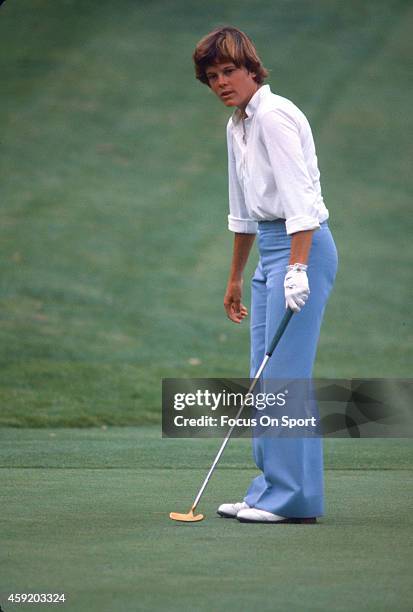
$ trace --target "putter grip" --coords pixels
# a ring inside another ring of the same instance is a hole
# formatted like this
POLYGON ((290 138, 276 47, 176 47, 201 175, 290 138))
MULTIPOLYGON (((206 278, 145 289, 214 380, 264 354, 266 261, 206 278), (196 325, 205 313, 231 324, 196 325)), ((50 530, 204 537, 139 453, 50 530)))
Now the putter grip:
POLYGON ((272 341, 266 354, 270 357, 275 349, 289 322, 293 314, 293 312, 289 307, 285 313, 281 322, 276 332, 272 341))

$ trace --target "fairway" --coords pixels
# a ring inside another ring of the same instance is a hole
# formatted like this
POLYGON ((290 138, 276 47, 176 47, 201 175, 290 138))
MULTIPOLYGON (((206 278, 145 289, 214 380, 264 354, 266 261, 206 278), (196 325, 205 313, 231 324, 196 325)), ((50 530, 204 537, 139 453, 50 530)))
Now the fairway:
MULTIPOLYGON (((171 522, 168 517, 169 510, 186 512, 215 452, 218 440, 161 440, 158 427, 78 430, 0 430, 0 457, 3 509, 0 520, 1 605, 5 611, 18 608, 5 601, 9 592, 65 592, 67 599, 64 609, 80 612, 149 610, 153 612, 188 610, 270 610, 408 611, 412 598, 411 577, 412 553, 407 536, 413 524, 410 508, 412 480, 410 440, 329 440, 325 442, 327 515, 316 525, 249 525, 219 518, 214 512, 221 501, 237 499, 256 472, 250 460, 250 443, 246 440, 232 440, 199 508, 207 515, 203 522, 191 525, 171 522)), ((51 609, 37 605, 32 609, 51 609)))
MULTIPOLYGON (((0 285, 1 426, 46 426, 137 425, 159 422, 161 377, 244 377, 248 372, 248 325, 234 326, 227 321, 222 307, 233 237, 227 230, 227 189, 225 127, 230 112, 194 77, 191 55, 198 38, 218 23, 229 22, 251 33, 270 72, 271 89, 292 100, 307 114, 314 131, 325 199, 340 259, 336 285, 325 315, 315 373, 318 377, 404 377, 411 375, 412 333, 410 304, 411 266, 412 124, 410 62, 412 47, 413 8, 408 0, 325 1, 272 3, 267 0, 189 3, 185 0, 142 2, 122 0, 121 7, 110 1, 13 0, 0 7, 0 67, 5 83, 2 93, 2 158, 0 256, 3 263, 0 285)), ((257 256, 254 252, 245 280, 247 286, 257 256)))

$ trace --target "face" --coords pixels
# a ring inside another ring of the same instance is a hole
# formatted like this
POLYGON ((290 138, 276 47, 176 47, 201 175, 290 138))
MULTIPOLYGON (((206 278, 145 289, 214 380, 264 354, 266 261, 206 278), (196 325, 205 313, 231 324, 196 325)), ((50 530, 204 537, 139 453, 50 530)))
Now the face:
POLYGON ((254 79, 255 73, 250 72, 244 67, 237 67, 233 62, 222 62, 207 67, 206 74, 210 86, 212 90, 222 101, 228 107, 236 106, 244 110, 249 101, 259 87, 258 83, 254 79))

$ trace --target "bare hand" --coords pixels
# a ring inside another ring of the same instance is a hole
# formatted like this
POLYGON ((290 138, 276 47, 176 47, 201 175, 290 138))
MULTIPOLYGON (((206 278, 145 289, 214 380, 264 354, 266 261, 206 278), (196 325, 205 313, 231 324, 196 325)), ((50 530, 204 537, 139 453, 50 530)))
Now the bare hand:
POLYGON ((232 321, 239 324, 248 314, 247 308, 241 303, 242 291, 242 281, 230 281, 228 284, 224 299, 224 305, 228 318, 232 321))

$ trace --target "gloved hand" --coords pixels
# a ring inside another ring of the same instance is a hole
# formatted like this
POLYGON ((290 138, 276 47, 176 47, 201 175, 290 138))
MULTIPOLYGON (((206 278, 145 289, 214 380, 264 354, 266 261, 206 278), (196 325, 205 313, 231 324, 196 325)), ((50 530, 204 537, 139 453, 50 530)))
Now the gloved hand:
POLYGON ((286 308, 288 307, 295 312, 299 312, 307 300, 310 293, 307 274, 307 265, 297 263, 296 264, 287 266, 287 272, 284 281, 284 285, 286 304, 286 308))

